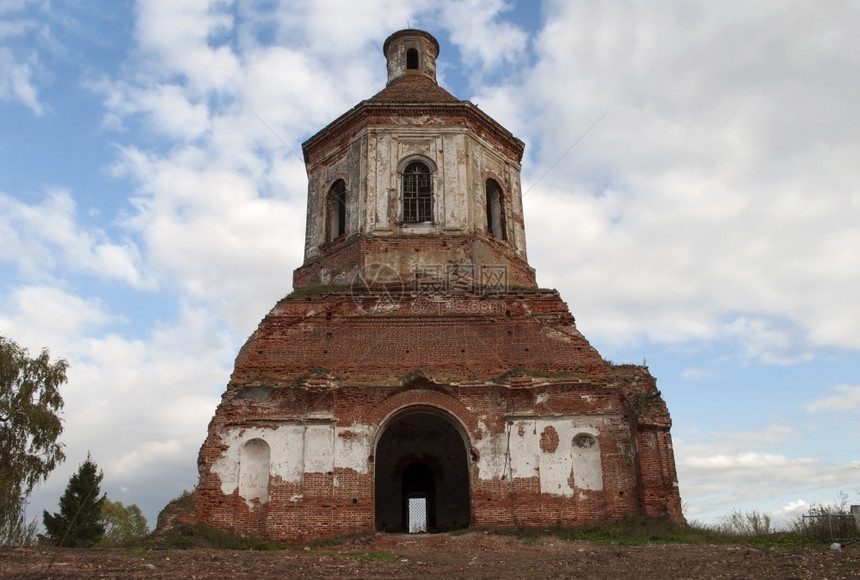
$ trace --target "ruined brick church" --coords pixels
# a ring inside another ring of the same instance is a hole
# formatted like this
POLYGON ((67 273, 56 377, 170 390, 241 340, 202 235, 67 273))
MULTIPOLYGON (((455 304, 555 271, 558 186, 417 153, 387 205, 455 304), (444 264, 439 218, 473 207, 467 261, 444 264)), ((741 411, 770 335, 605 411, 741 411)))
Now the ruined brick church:
POLYGON ((477 107, 450 94, 436 82, 437 40, 426 32, 410 29, 394 33, 383 43, 389 79, 385 88, 336 119, 302 145, 309 179, 304 264, 294 272, 294 291, 274 305, 242 348, 199 455, 200 482, 195 493, 196 519, 224 528, 280 540, 305 541, 360 531, 433 532, 474 526, 579 524, 643 513, 683 520, 666 406, 646 366, 608 364, 577 329, 572 314, 555 290, 540 289, 527 260, 520 174, 524 144, 477 107))

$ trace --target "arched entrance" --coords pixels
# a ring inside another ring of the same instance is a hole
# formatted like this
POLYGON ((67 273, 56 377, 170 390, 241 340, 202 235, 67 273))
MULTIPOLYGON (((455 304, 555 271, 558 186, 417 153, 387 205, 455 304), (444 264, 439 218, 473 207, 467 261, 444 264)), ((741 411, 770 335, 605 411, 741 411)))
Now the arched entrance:
POLYGON ((466 442, 450 418, 443 412, 425 407, 418 407, 401 413, 389 421, 377 443, 375 455, 375 520, 377 530, 393 532, 421 531, 436 532, 468 527, 470 522, 470 498, 469 465, 466 442))

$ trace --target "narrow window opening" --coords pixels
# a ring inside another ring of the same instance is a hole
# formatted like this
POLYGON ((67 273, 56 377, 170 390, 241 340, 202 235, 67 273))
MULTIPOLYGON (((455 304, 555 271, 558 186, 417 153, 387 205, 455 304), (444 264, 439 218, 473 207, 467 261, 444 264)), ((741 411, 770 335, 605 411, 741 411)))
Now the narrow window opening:
POLYGON ((414 162, 407 165, 403 172, 403 222, 427 222, 432 221, 432 182, 430 170, 423 162, 414 162))
POLYGON ((504 207, 503 196, 501 188, 496 181, 489 179, 486 184, 486 202, 487 232, 494 237, 503 240, 507 240, 504 214, 504 207))
POLYGON ((328 208, 328 241, 332 241, 343 235, 346 229, 346 194, 345 181, 339 180, 334 183, 329 191, 328 208))
POLYGON ((406 69, 419 69, 419 62, 418 53, 417 49, 412 48, 408 49, 406 54, 407 64, 406 69))

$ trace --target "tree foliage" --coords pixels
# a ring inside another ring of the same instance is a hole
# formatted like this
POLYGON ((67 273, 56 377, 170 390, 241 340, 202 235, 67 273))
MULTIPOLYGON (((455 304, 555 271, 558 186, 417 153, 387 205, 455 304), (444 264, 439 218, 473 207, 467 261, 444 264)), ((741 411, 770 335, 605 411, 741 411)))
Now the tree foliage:
POLYGON ((48 350, 43 350, 39 356, 31 359, 27 350, 11 340, 0 336, 0 545, 16 542, 25 526, 23 520, 26 502, 35 485, 46 478, 65 457, 58 439, 64 429, 58 413, 64 405, 58 388, 66 382, 67 361, 61 359, 51 364, 48 350))
POLYGON ((100 541, 105 531, 105 525, 102 520, 102 511, 106 496, 100 496, 100 485, 104 475, 88 454, 76 473, 72 475, 64 493, 60 499, 60 512, 52 515, 45 511, 43 513, 43 523, 47 533, 42 538, 57 546, 74 547, 91 547, 100 541))
POLYGON ((117 546, 129 541, 144 537, 148 534, 148 524, 140 508, 135 503, 125 507, 122 502, 106 499, 102 505, 101 519, 105 526, 105 533, 99 544, 105 546, 117 546))

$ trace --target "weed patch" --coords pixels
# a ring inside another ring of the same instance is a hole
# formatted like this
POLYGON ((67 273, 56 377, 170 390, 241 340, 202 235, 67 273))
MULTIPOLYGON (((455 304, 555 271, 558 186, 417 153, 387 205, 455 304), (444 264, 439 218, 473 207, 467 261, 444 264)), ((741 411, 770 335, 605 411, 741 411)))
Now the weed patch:
POLYGON ((526 544, 532 544, 540 537, 554 537, 564 541, 584 541, 625 546, 639 546, 653 544, 692 544, 747 545, 759 547, 781 547, 786 548, 816 546, 826 543, 827 539, 806 530, 772 530, 770 522, 760 515, 735 513, 718 526, 714 527, 697 524, 677 524, 663 517, 632 516, 617 520, 576 526, 497 528, 489 530, 493 533, 517 537, 526 544))
POLYGON ((192 525, 181 523, 176 525, 168 531, 151 537, 149 541, 151 547, 157 549, 175 549, 208 548, 238 550, 274 550, 283 549, 284 545, 272 541, 249 535, 240 535, 205 524, 200 523, 192 525))
POLYGON ((399 556, 383 550, 369 550, 371 551, 355 552, 347 554, 352 558, 365 562, 393 562, 397 560, 399 556))

